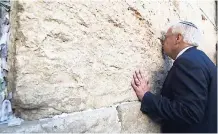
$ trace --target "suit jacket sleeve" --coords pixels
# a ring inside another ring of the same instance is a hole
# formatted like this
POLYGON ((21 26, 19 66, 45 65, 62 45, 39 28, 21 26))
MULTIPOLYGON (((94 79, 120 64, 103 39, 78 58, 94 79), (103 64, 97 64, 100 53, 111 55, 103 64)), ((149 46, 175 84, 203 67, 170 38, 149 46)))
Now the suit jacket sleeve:
POLYGON ((189 124, 198 123, 203 120, 205 108, 206 106, 208 93, 207 88, 208 90, 208 84, 205 75, 202 70, 201 68, 196 65, 195 65, 190 61, 186 59, 179 59, 178 64, 174 64, 175 68, 173 75, 172 85, 172 89, 173 99, 169 99, 160 95, 155 95, 150 92, 145 93, 145 94, 142 100, 141 107, 141 111, 148 114, 158 118, 160 120, 171 121, 179 123, 184 123, 189 124))

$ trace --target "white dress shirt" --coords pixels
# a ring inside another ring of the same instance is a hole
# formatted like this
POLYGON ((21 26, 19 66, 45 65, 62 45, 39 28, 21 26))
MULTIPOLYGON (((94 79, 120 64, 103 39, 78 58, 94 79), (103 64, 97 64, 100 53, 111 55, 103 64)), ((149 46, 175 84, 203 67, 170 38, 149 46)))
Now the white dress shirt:
POLYGON ((176 58, 176 59, 181 55, 187 50, 192 47, 194 46, 190 46, 185 48, 181 51, 180 51, 176 58))

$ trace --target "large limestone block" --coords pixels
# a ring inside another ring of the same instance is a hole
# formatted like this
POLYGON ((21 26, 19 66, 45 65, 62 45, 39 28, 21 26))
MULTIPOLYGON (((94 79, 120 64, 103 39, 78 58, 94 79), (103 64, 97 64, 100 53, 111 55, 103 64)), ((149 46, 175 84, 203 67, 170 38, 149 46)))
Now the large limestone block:
MULTIPOLYGON (((41 1, 25 1, 18 0, 18 18, 19 26, 17 30, 18 32, 16 43, 16 90, 14 94, 17 112, 25 119, 37 119, 45 117, 49 117, 64 112, 71 113, 69 112, 80 111, 89 108, 96 108, 113 105, 121 102, 137 100, 135 94, 130 85, 134 70, 141 68, 151 74, 149 76, 154 93, 159 90, 167 71, 171 65, 167 62, 165 65, 161 52, 161 46, 157 38, 157 34, 150 21, 146 19, 150 14, 139 14, 137 10, 143 13, 143 7, 141 11, 141 3, 128 3, 124 1, 41 1)), ((149 2, 144 1, 145 4, 153 4, 149 2)))
POLYGON ((120 122, 118 122, 118 118, 117 114, 118 114, 115 108, 104 108, 100 109, 91 111, 87 111, 79 113, 75 113, 70 115, 68 115, 61 117, 53 117, 53 119, 45 119, 41 121, 40 122, 41 125, 44 131, 45 130, 47 132, 64 132, 83 133, 85 132, 90 133, 90 132, 93 133, 114 132, 120 132, 121 127, 120 126, 120 122))
POLYGON ((45 132, 42 128, 39 122, 40 121, 26 121, 21 124, 23 125, 17 126, 9 127, 6 125, 1 125, 0 128, 1 133, 41 133, 45 132))
POLYGON ((122 132, 129 133, 159 133, 160 131, 160 126, 157 124, 156 124, 148 117, 140 111, 140 105, 142 105, 138 102, 132 102, 128 103, 119 105, 117 109, 119 114, 119 118, 121 122, 122 126, 122 132))
POLYGON ((0 131, 3 132, 24 132, 28 133, 39 132, 49 132, 47 133, 55 132, 70 133, 68 132, 75 133, 116 133, 120 132, 121 128, 121 125, 118 119, 118 114, 115 108, 102 108, 102 109, 87 111, 70 114, 63 114, 59 116, 56 116, 52 118, 43 119, 38 121, 28 121, 23 124, 20 126, 12 127, 8 127, 4 126, 0 127, 0 131))

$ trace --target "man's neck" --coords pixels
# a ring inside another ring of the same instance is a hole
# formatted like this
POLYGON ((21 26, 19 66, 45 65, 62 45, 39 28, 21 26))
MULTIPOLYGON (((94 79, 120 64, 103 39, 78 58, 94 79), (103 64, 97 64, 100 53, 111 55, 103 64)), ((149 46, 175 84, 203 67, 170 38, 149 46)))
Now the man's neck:
POLYGON ((174 55, 172 57, 173 60, 175 60, 180 52, 184 49, 188 47, 190 47, 190 45, 186 44, 182 44, 184 45, 180 45, 183 47, 180 47, 176 50, 174 55))

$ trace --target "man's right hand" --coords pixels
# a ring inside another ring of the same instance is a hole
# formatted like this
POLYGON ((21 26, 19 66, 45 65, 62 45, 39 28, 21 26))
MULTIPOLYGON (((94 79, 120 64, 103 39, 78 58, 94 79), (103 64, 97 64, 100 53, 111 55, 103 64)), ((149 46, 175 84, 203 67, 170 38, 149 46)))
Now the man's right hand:
POLYGON ((142 74, 140 70, 139 71, 138 73, 136 70, 134 76, 133 74, 133 79, 131 83, 131 85, 133 88, 136 94, 140 101, 141 101, 143 97, 146 92, 150 91, 150 89, 148 79, 145 78, 142 74))

